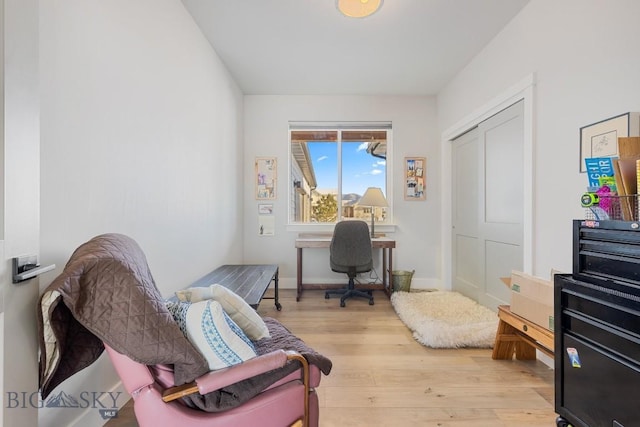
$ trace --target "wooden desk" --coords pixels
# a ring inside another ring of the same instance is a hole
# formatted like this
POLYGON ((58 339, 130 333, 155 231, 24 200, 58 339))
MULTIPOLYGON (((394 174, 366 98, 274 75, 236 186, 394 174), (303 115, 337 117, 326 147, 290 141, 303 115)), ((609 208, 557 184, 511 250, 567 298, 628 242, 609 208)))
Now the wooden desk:
POLYGON ((264 297, 264 299, 274 299, 276 308, 279 312, 282 307, 278 300, 278 265, 224 265, 217 268, 190 285, 190 287, 207 286, 217 283, 231 290, 242 298, 253 308, 257 309, 259 304, 270 284, 273 280, 275 293, 275 297, 264 297))
MULTIPOLYGON (((295 245, 297 252, 297 296, 296 300, 299 302, 303 289, 335 289, 343 287, 345 285, 317 284, 302 284, 303 260, 303 248, 329 248, 332 238, 332 234, 319 234, 315 235, 309 234, 301 234, 296 240, 295 245)), ((395 240, 384 237, 372 238, 372 247, 382 249, 382 284, 372 284, 359 286, 360 289, 384 290, 388 297, 391 295, 392 277, 392 250, 396 244, 395 240)))
POLYGON ((537 325, 522 317, 515 314, 510 311, 510 306, 503 305, 498 307, 499 323, 492 355, 493 360, 504 359, 511 360, 515 352, 517 360, 532 360, 536 359, 536 348, 553 359, 554 355, 554 333, 542 327, 537 325))

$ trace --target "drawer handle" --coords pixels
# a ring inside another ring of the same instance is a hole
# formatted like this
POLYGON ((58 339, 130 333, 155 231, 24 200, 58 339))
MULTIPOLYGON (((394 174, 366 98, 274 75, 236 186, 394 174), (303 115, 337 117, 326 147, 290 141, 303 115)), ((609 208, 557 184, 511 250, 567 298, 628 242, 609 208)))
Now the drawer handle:
POLYGON ((528 331, 528 326, 527 325, 523 325, 523 331, 526 331, 524 332, 528 331))

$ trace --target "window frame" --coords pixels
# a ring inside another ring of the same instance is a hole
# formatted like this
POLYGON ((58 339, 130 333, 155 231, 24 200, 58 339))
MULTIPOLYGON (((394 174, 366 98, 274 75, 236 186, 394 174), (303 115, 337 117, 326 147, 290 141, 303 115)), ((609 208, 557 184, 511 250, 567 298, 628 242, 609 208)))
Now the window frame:
POLYGON ((342 157, 342 131, 386 131, 385 174, 385 195, 389 206, 386 209, 385 221, 376 223, 376 227, 382 231, 386 228, 393 232, 393 193, 393 180, 392 159, 393 131, 392 122, 289 122, 288 135, 288 171, 289 187, 287 191, 287 229, 307 230, 312 229, 332 229, 335 223, 343 219, 343 209, 338 208, 338 217, 336 222, 307 222, 297 221, 293 218, 296 212, 294 204, 298 195, 296 184, 301 181, 295 179, 293 172, 295 160, 292 151, 292 132, 299 131, 338 132, 337 142, 337 157, 338 161, 337 168, 338 194, 338 204, 342 199, 342 174, 343 170, 342 157))

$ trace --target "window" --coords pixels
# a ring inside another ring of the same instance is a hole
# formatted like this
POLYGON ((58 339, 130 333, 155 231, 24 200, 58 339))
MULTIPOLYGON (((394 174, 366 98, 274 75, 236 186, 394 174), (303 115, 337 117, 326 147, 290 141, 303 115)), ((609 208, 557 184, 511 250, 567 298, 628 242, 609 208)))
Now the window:
MULTIPOLYGON (((391 123, 339 124, 328 126, 320 126, 312 124, 290 123, 290 169, 291 173, 290 206, 290 223, 333 223, 345 219, 354 218, 371 220, 371 206, 359 206, 358 202, 368 187, 380 187, 385 197, 387 193, 387 156, 391 131, 391 123)), ((384 223, 387 219, 390 208, 374 207, 375 222, 384 223)))

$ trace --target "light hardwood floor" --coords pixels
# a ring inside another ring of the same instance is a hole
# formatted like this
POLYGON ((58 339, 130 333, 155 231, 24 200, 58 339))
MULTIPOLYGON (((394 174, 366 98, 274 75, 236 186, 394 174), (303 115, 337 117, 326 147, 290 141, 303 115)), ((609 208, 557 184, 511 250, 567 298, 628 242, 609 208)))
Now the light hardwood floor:
MULTIPOLYGON (((349 299, 345 308, 340 308, 338 299, 325 300, 323 291, 305 291, 300 302, 296 302, 294 290, 280 290, 280 299, 283 309, 278 313, 271 300, 263 300, 258 310, 260 315, 277 318, 310 346, 333 360, 333 369, 330 375, 322 378, 319 394, 321 427, 376 426, 400 426, 404 425, 450 427, 484 426, 555 427, 555 415, 553 407, 553 371, 539 361, 495 361, 491 359, 491 351, 486 349, 428 349, 414 340, 411 333, 397 317, 389 300, 382 292, 375 291, 375 306, 369 306, 367 300, 349 299)), ((107 423, 107 427, 128 427, 137 426, 129 404, 120 411, 118 418, 107 423)))

